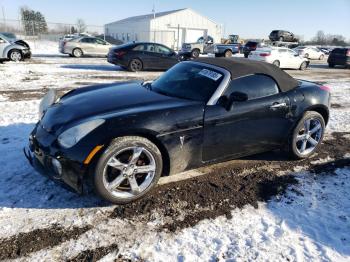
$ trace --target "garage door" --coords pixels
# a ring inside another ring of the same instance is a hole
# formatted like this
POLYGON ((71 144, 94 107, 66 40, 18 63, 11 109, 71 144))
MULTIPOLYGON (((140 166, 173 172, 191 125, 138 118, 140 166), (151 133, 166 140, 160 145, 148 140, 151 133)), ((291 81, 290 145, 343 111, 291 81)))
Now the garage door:
POLYGON ((187 29, 186 34, 186 42, 196 42, 198 38, 204 36, 204 30, 192 29, 187 29))

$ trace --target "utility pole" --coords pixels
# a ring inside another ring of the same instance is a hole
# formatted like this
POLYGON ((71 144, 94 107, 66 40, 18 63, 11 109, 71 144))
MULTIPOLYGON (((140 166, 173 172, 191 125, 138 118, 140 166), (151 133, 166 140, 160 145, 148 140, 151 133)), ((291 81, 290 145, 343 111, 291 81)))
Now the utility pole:
MULTIPOLYGON (((153 7, 152 11, 153 15, 153 19, 155 19, 156 16, 155 11, 155 6, 153 3, 153 7)), ((156 32, 155 28, 153 28, 154 31, 153 36, 154 34, 153 39, 154 37, 153 42, 156 42, 156 32)), ((154 26, 154 24, 152 25, 154 26)))
POLYGON ((4 8, 2 5, 2 12, 4 24, 5 32, 6 30, 6 21, 4 8))

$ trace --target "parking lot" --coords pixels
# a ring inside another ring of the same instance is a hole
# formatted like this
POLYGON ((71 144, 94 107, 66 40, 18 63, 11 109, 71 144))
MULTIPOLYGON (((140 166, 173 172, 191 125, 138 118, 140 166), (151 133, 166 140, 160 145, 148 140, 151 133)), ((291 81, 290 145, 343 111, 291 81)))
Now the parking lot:
POLYGON ((78 262, 92 257, 96 260, 103 258, 107 261, 118 255, 120 259, 158 260, 167 255, 182 261, 181 257, 191 257, 238 260, 242 258, 252 259, 291 260, 300 249, 305 255, 302 259, 320 259, 340 261, 350 257, 349 221, 350 157, 349 153, 350 143, 350 71, 342 68, 329 69, 326 61, 313 60, 306 71, 285 70, 296 78, 320 82, 332 88, 331 119, 327 129, 326 138, 319 153, 307 160, 292 161, 279 152, 273 152, 205 167, 162 179, 160 185, 149 195, 140 201, 122 207, 108 204, 91 195, 81 197, 62 189, 49 180, 38 175, 27 162, 22 153, 22 148, 27 142, 28 135, 37 120, 37 108, 41 97, 52 87, 63 93, 72 89, 94 84, 134 80, 151 80, 163 73, 153 71, 132 73, 107 63, 105 58, 73 58, 53 52, 45 53, 37 52, 32 59, 21 63, 7 62, 0 65, 0 106, 0 146, 2 174, 0 182, 0 259, 17 259, 21 260, 42 259, 64 259, 78 262))

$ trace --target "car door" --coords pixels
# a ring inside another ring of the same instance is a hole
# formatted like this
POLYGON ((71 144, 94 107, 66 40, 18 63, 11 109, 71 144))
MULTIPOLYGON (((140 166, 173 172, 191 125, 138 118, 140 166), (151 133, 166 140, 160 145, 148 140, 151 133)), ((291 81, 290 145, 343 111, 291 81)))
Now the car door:
POLYGON ((8 42, 0 37, 0 58, 6 58, 6 54, 4 54, 4 51, 7 46, 8 46, 8 42))
POLYGON ((279 48, 277 54, 278 52, 278 59, 280 62, 280 67, 283 68, 288 68, 289 64, 287 52, 287 49, 285 48, 279 48))
POLYGON ((93 55, 91 54, 96 54, 95 45, 95 39, 90 37, 85 37, 80 40, 80 47, 83 51, 84 54, 88 54, 93 55))
POLYGON ((273 79, 265 75, 251 75, 232 80, 222 97, 227 99, 219 99, 218 105, 208 105, 205 110, 202 158, 204 162, 208 161, 235 156, 242 156, 256 153, 271 149, 280 146, 284 141, 288 134, 291 124, 287 117, 289 110, 289 101, 288 96, 281 92, 273 79), (237 93, 244 94, 249 98, 246 101, 234 102, 228 108, 222 105, 219 100, 230 100, 230 96, 235 97, 237 93))
POLYGON ((171 49, 163 45, 157 44, 155 44, 154 47, 154 60, 158 62, 154 63, 155 69, 167 69, 171 67, 178 62, 176 53, 171 49))
POLYGON ((106 56, 108 54, 110 46, 107 42, 101 39, 97 38, 95 40, 96 53, 99 55, 103 55, 106 56))
POLYGON ((287 53, 288 59, 289 68, 298 69, 299 69, 302 62, 302 61, 299 55, 295 52, 293 50, 287 49, 287 53))

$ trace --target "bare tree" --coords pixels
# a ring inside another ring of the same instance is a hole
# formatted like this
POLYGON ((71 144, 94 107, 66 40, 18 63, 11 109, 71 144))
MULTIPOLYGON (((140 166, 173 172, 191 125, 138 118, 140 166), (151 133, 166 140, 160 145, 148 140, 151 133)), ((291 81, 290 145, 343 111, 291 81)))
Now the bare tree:
POLYGON ((87 27, 83 19, 79 18, 77 21, 76 25, 77 29, 78 32, 81 33, 85 31, 87 27))

